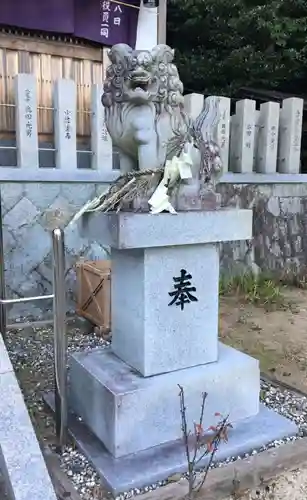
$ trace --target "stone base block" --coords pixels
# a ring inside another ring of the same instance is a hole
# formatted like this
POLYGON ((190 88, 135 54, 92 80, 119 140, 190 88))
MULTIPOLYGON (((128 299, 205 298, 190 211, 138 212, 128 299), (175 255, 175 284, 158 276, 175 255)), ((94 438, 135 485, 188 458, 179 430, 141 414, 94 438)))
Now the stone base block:
MULTIPOLYGON (((114 496, 134 488, 144 487, 165 479, 178 472, 186 472, 187 466, 185 451, 182 439, 174 442, 164 444, 135 454, 120 458, 114 458, 94 435, 71 413, 69 419, 69 430, 79 448, 93 465, 103 482, 114 496)), ((229 433, 229 439, 227 443, 221 443, 213 461, 223 461, 230 457, 238 457, 256 450, 276 440, 295 435, 298 431, 297 426, 291 421, 260 404, 260 410, 258 414, 237 423, 229 433)), ((54 396, 50 392, 45 398, 48 405, 54 410, 54 396)), ((198 466, 205 467, 210 456, 205 456, 198 466)), ((153 429, 148 429, 149 434, 153 429)))
POLYGON ((237 422, 243 419, 257 414, 259 409, 260 374, 258 361, 238 351, 220 344, 218 362, 177 371, 152 377, 144 378, 115 356, 110 349, 95 349, 89 352, 76 353, 71 356, 70 385, 70 406, 75 413, 81 417, 87 426, 105 446, 113 456, 117 458, 169 442, 181 439, 181 421, 178 383, 184 388, 189 429, 193 430, 193 424, 199 420, 202 393, 207 391, 208 395, 205 407, 204 419, 205 425, 211 426, 216 422, 215 411, 225 415, 229 414, 231 422, 237 422))
POLYGON ((118 357, 145 376, 150 376, 216 361, 218 354, 218 297, 219 275, 219 251, 216 245, 191 245, 139 250, 111 250, 112 270, 111 286, 112 290, 112 349, 118 357), (184 269, 187 276, 184 280, 188 293, 184 292, 177 294, 178 281, 183 274, 184 269))

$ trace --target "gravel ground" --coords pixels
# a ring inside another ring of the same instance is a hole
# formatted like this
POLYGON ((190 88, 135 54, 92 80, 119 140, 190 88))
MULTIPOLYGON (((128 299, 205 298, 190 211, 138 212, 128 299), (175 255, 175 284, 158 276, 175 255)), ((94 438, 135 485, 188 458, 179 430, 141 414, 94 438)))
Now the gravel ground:
MULTIPOLYGON (((41 442, 52 446, 54 442, 54 427, 53 418, 44 407, 42 400, 42 394, 45 390, 53 388, 53 333, 51 328, 35 328, 29 327, 21 330, 16 329, 9 332, 7 344, 10 356, 20 383, 28 408, 38 436, 41 442)), ((299 435, 271 443, 259 450, 253 450, 252 455, 271 447, 277 447, 288 441, 297 439, 301 436, 307 435, 307 398, 263 381, 261 391, 261 400, 269 407, 296 422, 300 429, 299 435)), ((84 500, 100 500, 109 496, 100 485, 98 476, 87 461, 85 457, 76 450, 71 443, 64 451, 61 458, 63 468, 84 500)), ((83 334, 80 329, 74 327, 69 329, 68 336, 69 351, 80 349, 88 349, 106 346, 110 344, 94 334, 83 334)), ((136 489, 119 496, 118 500, 124 500, 144 491, 149 491, 167 483, 166 481, 146 487, 142 490, 136 489)), ((245 458, 246 457, 230 457, 225 463, 245 458)), ((224 463, 217 463, 213 467, 222 467, 224 463)))

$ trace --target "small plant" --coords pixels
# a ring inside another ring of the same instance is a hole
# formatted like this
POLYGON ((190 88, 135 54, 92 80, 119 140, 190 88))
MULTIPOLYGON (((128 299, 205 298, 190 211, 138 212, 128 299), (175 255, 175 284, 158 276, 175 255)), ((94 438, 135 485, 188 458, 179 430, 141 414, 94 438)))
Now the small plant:
POLYGON ((270 485, 266 484, 265 485, 263 481, 260 486, 254 493, 251 499, 252 500, 274 500, 276 491, 275 492, 276 486, 275 482, 270 485))
POLYGON ((250 272, 239 275, 226 278, 226 277, 221 278, 220 283, 220 295, 225 295, 236 294, 244 297, 246 301, 259 306, 276 306, 280 307, 284 305, 284 298, 281 287, 273 278, 263 273, 256 275, 250 272))
POLYGON ((203 424, 204 412, 207 393, 203 393, 202 398, 199 423, 194 423, 194 432, 188 431, 186 412, 184 389, 179 385, 180 408, 181 418, 181 424, 187 462, 188 468, 187 472, 188 488, 188 499, 193 500, 194 494, 201 489, 205 482, 210 468, 221 441, 228 442, 228 431, 232 426, 228 420, 228 416, 224 418, 219 412, 214 415, 220 419, 216 425, 204 429, 203 424), (201 480, 197 481, 196 474, 197 468, 201 467, 201 461, 209 454, 209 459, 205 468, 204 474, 201 480))
POLYGON ((264 479, 260 477, 260 485, 256 490, 252 491, 244 490, 240 490, 240 481, 235 477, 233 481, 233 486, 234 488, 231 497, 233 500, 237 500, 245 498, 251 500, 275 500, 276 496, 275 497, 276 489, 276 483, 272 482, 270 485, 265 483, 264 479))
POLYGON ((283 285, 298 288, 305 290, 307 289, 307 274, 306 272, 307 270, 305 266, 301 269, 293 268, 294 269, 289 268, 285 269, 280 278, 280 281, 283 285))

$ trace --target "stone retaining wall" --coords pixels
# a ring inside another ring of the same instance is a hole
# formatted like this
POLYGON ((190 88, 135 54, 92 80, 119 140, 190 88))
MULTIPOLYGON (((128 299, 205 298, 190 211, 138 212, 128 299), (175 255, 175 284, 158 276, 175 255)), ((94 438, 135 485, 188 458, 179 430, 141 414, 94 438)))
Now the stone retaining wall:
MULTIPOLYGON (((5 276, 7 298, 12 298, 24 296, 34 296, 52 293, 52 270, 51 241, 50 230, 56 226, 55 219, 65 230, 66 262, 67 266, 66 279, 69 292, 69 308, 73 309, 73 303, 75 284, 75 273, 73 267, 79 258, 84 256, 87 260, 100 259, 107 257, 101 245, 83 239, 78 233, 76 225, 67 226, 77 211, 90 199, 94 198, 103 189, 94 185, 21 184, 15 183, 2 184, 1 190, 3 221, 5 276)), ((9 308, 9 317, 14 318, 30 316, 37 318, 44 316, 47 310, 52 308, 52 301, 44 301, 35 303, 17 304, 9 308)))
POLYGON ((304 273, 307 261, 307 184, 281 184, 235 185, 225 184, 219 186, 219 190, 222 195, 222 204, 227 207, 252 208, 254 213, 253 222, 253 242, 227 243, 223 245, 221 253, 222 270, 232 272, 239 268, 252 268, 256 270, 277 272, 279 274, 291 273, 296 274, 304 273))

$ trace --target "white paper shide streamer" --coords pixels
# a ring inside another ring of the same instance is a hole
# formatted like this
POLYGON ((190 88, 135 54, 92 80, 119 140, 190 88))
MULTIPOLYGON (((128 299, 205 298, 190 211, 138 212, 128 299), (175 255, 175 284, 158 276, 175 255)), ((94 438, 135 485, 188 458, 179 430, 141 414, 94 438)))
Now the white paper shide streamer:
POLYGON ((166 161, 164 175, 162 180, 151 197, 148 202, 150 206, 150 214, 157 214, 166 211, 170 212, 172 214, 176 214, 177 212, 171 204, 169 199, 169 195, 167 194, 169 185, 173 185, 178 179, 188 179, 192 178, 192 172, 191 168, 193 164, 190 152, 192 145, 187 145, 184 150, 179 156, 175 156, 170 160, 166 161))

